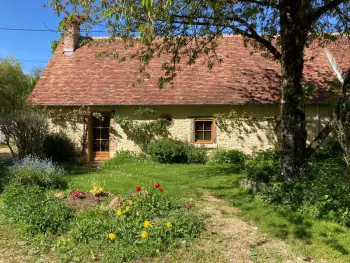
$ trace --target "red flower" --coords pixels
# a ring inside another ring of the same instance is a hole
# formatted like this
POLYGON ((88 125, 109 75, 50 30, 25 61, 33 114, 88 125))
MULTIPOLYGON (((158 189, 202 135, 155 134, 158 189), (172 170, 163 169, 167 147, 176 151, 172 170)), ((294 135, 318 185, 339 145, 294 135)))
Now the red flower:
POLYGON ((155 183, 154 187, 157 188, 161 187, 159 186, 161 185, 157 182, 158 183, 155 183))
POLYGON ((85 194, 84 192, 80 192, 78 189, 74 189, 71 193, 71 194, 74 200, 75 199, 81 199, 85 198, 85 194))
POLYGON ((189 203, 184 206, 188 209, 189 209, 193 206, 189 203))
POLYGON ((165 190, 163 188, 159 188, 159 191, 162 192, 165 190))
POLYGON ((136 186, 136 190, 138 193, 141 189, 141 187, 140 186, 136 186))

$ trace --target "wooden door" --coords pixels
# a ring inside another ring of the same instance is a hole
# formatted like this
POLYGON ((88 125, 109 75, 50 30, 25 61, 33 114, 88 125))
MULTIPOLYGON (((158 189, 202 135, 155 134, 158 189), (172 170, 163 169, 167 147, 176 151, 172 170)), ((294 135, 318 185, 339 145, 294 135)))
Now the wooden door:
POLYGON ((108 159, 110 156, 110 133, 110 117, 106 116, 105 116, 101 119, 91 116, 90 135, 90 161, 99 161, 108 159))

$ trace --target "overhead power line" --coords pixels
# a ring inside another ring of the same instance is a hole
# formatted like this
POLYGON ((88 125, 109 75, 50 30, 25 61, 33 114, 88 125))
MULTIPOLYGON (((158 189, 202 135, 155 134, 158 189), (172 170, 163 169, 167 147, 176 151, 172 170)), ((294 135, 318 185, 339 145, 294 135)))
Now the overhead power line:
MULTIPOLYGON (((18 31, 35 32, 45 32, 58 33, 62 33, 59 31, 52 30, 46 29, 36 29, 20 28, 12 28, 0 27, 0 30, 7 31, 18 31)), ((97 33, 105 33, 105 31, 93 30, 92 31, 88 31, 88 32, 97 33)), ((87 32, 85 31, 80 31, 83 32, 87 32)))

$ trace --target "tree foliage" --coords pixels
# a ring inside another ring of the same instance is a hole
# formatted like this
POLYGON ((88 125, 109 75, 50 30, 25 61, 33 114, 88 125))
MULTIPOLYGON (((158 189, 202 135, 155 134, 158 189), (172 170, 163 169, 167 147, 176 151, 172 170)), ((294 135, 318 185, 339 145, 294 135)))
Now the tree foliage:
POLYGON ((15 58, 8 58, 0 61, 0 131, 5 135, 5 143, 10 149, 13 155, 16 154, 11 146, 10 141, 14 142, 18 151, 19 156, 22 157, 28 154, 36 154, 40 156, 43 156, 42 148, 40 148, 48 130, 48 124, 43 116, 43 112, 39 111, 37 107, 28 105, 27 101, 30 93, 40 77, 42 70, 41 68, 34 68, 31 74, 27 75, 23 72, 21 65, 15 58))
POLYGON ((88 29, 96 25, 104 25, 112 37, 122 37, 128 45, 133 45, 135 41, 135 36, 139 36, 143 45, 134 56, 140 63, 140 72, 148 78, 147 66, 152 59, 165 53, 170 54, 169 59, 161 65, 165 73, 159 79, 159 86, 163 87, 167 83, 173 84, 174 79, 184 63, 190 65, 194 64, 199 57, 204 57, 209 68, 222 61, 216 53, 217 41, 224 34, 240 34, 245 44, 250 45, 261 51, 262 56, 268 57, 281 63, 282 72, 281 120, 282 174, 286 180, 292 180, 300 175, 300 170, 305 166, 307 158, 306 140, 307 136, 306 129, 304 90, 302 83, 302 78, 304 63, 304 49, 315 40, 320 44, 331 41, 344 34, 349 35, 350 17, 349 19, 350 4, 349 0, 194 0, 119 0, 115 1, 101 0, 50 0, 49 3, 58 15, 65 14, 68 21, 78 17, 88 29))

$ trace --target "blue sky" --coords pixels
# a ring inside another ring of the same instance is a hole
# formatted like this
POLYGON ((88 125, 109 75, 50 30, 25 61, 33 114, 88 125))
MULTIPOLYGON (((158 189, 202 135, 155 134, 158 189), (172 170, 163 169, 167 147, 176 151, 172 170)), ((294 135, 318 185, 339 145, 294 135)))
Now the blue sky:
MULTIPOLYGON (((29 73, 33 67, 42 66, 40 67, 45 67, 51 56, 51 41, 59 39, 59 34, 52 32, 37 32, 15 31, 10 31, 0 30, 0 59, 9 56, 14 56, 22 63, 25 73, 29 73)), ((47 3, 47 0, 0 0, 0 28, 14 28, 37 29, 47 29, 44 24, 44 22, 49 29, 57 30, 61 18, 59 18, 55 15, 53 10, 49 8, 43 8, 42 6, 47 3)))
MULTIPOLYGON (((59 37, 58 33, 48 32, 36 32, 14 31, 8 31, 0 30, 0 59, 9 56, 14 56, 23 63, 23 67, 26 73, 30 72, 32 67, 40 66, 44 67, 47 63, 51 56, 51 41, 58 39, 59 37)), ((54 13, 52 9, 48 8, 42 8, 43 4, 45 4, 47 0, 15 0, 17 1, 0 0, 0 28, 19 28, 42 29, 46 29, 43 22, 50 28, 57 30, 60 20, 54 13)))

